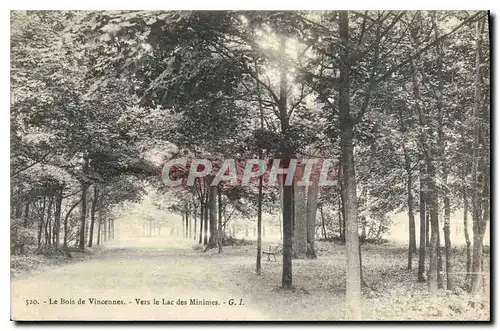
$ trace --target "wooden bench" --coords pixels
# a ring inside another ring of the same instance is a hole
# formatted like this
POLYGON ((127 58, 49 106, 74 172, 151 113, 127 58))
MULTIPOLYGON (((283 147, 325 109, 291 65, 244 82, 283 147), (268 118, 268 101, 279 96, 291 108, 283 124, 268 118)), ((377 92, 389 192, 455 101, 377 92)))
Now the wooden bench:
POLYGON ((271 261, 271 256, 273 257, 274 261, 277 261, 275 256, 282 253, 281 246, 282 245, 278 245, 274 246, 270 245, 267 251, 263 251, 262 254, 263 255, 267 256, 267 260, 270 261, 271 261))

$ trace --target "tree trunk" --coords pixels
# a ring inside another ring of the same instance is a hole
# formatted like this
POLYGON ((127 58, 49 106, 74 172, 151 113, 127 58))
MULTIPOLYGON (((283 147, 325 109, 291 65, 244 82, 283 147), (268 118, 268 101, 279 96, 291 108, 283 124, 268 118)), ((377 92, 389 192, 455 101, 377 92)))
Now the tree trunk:
MULTIPOLYGON (((426 246, 428 250, 430 247, 430 232, 431 228, 430 223, 430 213, 429 206, 427 206, 427 202, 426 203, 426 235, 425 233, 426 239, 426 246)), ((426 201, 427 201, 427 197, 426 196, 426 201)))
POLYGON ((46 196, 44 196, 43 199, 43 201, 41 213, 39 224, 38 235, 38 249, 42 248, 41 247, 42 241, 42 235, 44 223, 45 210, 46 206, 46 196))
POLYGON ((413 192, 412 194, 413 186, 413 179, 411 165, 411 161, 407 151, 403 145, 404 156, 405 160, 405 167, 407 175, 407 198, 408 208, 409 230, 409 242, 408 257, 408 270, 412 271, 412 265, 413 253, 416 253, 416 235, 415 222, 413 210, 413 192))
MULTIPOLYGON (((464 208, 463 217, 464 235, 466 244, 466 281, 467 285, 470 279, 471 265, 471 244, 468 227, 468 209, 467 192, 467 188, 464 184, 463 191, 463 203, 464 208)), ((465 177, 463 180, 464 180, 465 183, 465 177)))
POLYGON ((86 182, 87 178, 86 177, 88 171, 89 163, 88 155, 86 151, 84 151, 83 156, 84 161, 83 170, 82 188, 81 212, 80 225, 80 235, 79 246, 80 250, 84 250, 85 246, 85 234, 86 225, 87 203, 87 190, 88 186, 86 182))
POLYGON ((186 209, 185 214, 185 238, 189 238, 189 211, 190 210, 186 209))
POLYGON ((306 257, 307 247, 307 231, 306 208, 306 186, 298 186, 294 184, 294 206, 295 210, 294 225, 293 250, 294 258, 300 259, 304 259, 306 257))
POLYGON ((80 204, 81 200, 78 201, 72 205, 68 212, 66 213, 64 221, 64 230, 63 245, 66 249, 68 241, 68 221, 72 211, 80 204))
MULTIPOLYGON (((292 289, 292 255, 293 221, 293 186, 286 184, 286 175, 282 175, 282 179, 283 191, 282 195, 283 199, 282 220, 283 224, 283 250, 282 289, 292 289)), ((279 64, 280 77, 279 98, 279 115, 282 135, 287 139, 291 139, 289 136, 289 121, 287 105, 287 68, 285 60, 286 56, 286 37, 282 35, 280 39, 279 53, 282 60, 279 64)), ((293 153, 291 150, 287 150, 284 146, 282 151, 283 159, 283 167, 288 167, 293 153)))
POLYGON ((340 60, 339 89, 339 115, 341 135, 341 146, 343 171, 342 176, 345 193, 346 258, 346 274, 345 317, 349 320, 361 320, 361 274, 359 254, 358 219, 355 169, 354 150, 353 142, 354 120, 350 113, 350 66, 349 43, 349 20, 347 11, 341 11, 339 14, 340 60))
POLYGON ((53 232, 54 236, 54 243, 56 248, 59 248, 60 244, 60 239, 61 217, 61 209, 63 198, 63 188, 58 189, 58 194, 56 198, 56 208, 55 213, 54 228, 53 232))
POLYGON ((195 207, 193 211, 194 224, 193 229, 193 239, 196 243, 197 237, 197 207, 195 207))
POLYGON ((217 189, 218 207, 218 215, 217 220, 218 218, 217 229, 217 237, 218 253, 220 254, 222 251, 222 230, 223 232, 222 225, 222 210, 221 205, 222 207, 222 194, 220 189, 217 189))
POLYGON ((431 237, 430 239, 429 256, 430 265, 429 270, 429 294, 432 296, 436 296, 438 287, 438 260, 437 256, 438 240, 438 233, 439 229, 438 220, 438 213, 436 203, 437 198, 434 190, 431 183, 432 179, 428 180, 429 192, 429 199, 428 203, 430 211, 431 237))
POLYGON ((52 209, 54 198, 55 197, 50 197, 49 203, 47 211, 47 218, 45 224, 45 244, 46 246, 50 245, 50 241, 51 237, 50 234, 52 213, 52 209))
MULTIPOLYGON (((261 274, 262 242, 262 209, 263 187, 263 176, 259 176, 258 188, 257 207, 257 241, 256 264, 256 274, 259 275, 261 274)), ((257 80, 257 93, 259 110, 260 120, 260 129, 263 130, 264 128, 264 115, 262 101, 261 97, 259 80, 257 80)), ((258 77, 259 72, 257 64, 257 61, 255 61, 255 66, 256 76, 258 77)), ((263 153, 262 149, 259 149, 259 159, 263 159, 263 153)))
POLYGON ((282 289, 292 289, 292 240, 293 236, 292 223, 292 204, 291 204, 293 197, 292 186, 285 186, 285 176, 283 176, 283 209, 282 213, 283 225, 283 259, 282 282, 282 289))
POLYGON ((199 238, 199 242, 197 243, 201 244, 203 239, 203 230, 205 210, 204 198, 202 197, 200 200, 200 221, 199 238))
POLYGON ((340 192, 340 197, 338 200, 338 212, 339 232, 339 240, 340 240, 345 242, 344 227, 345 221, 344 223, 343 217, 344 213, 343 212, 343 203, 342 192, 340 192))
POLYGON ((49 245, 50 241, 50 227, 52 216, 52 206, 54 203, 54 197, 50 197, 49 203, 49 207, 47 209, 47 219, 45 222, 45 246, 49 245))
POLYGON ((340 240, 345 243, 346 237, 346 207, 345 190, 345 186, 343 182, 343 166, 342 157, 340 161, 341 165, 339 169, 340 189, 340 209, 341 217, 340 236, 340 240))
POLYGON ((211 248, 216 247, 217 243, 217 187, 213 186, 209 186, 209 202, 210 214, 209 216, 210 226, 209 247, 211 248))
POLYGON ((479 294, 481 289, 482 273, 482 264, 483 242, 487 219, 489 216, 488 196, 480 196, 481 187, 483 184, 483 192, 487 191, 489 182, 488 177, 489 171, 483 166, 486 169, 481 169, 481 160, 490 156, 481 155, 480 144, 484 128, 481 123, 481 103, 482 99, 481 92, 481 74, 482 56, 481 51, 484 26, 484 18, 477 22, 476 41, 476 70, 474 80, 474 87, 475 93, 474 98, 473 121, 472 166, 471 172, 472 178, 472 193, 471 204, 472 210, 473 232, 472 267, 471 268, 471 293, 475 295, 479 294), (486 217, 482 216, 484 211, 486 217), (483 177, 484 182, 480 178, 483 177), (483 200, 485 205, 483 206, 483 200))
MULTIPOLYGON (((192 218, 189 219, 188 230, 188 238, 189 240, 192 236, 192 232, 193 222, 192 218)), ((194 209, 192 212, 192 216, 195 215, 196 211, 194 209)), ((158 228, 159 230, 159 227, 158 228)))
POLYGON ((101 243, 101 231, 102 219, 101 212, 99 212, 99 214, 97 226, 97 243, 95 244, 100 245, 101 243))
POLYGON ((90 214, 90 225, 89 238, 88 247, 92 247, 93 243, 94 228, 95 220, 96 207, 98 200, 98 188, 97 183, 94 183, 94 188, 93 197, 90 214))
POLYGON ((424 180, 425 172, 425 166, 422 162, 420 165, 419 184, 420 184, 419 195, 419 207, 420 225, 419 248, 418 280, 420 282, 426 282, 425 268, 426 246, 426 232, 427 234, 426 225, 426 216, 425 193, 425 178, 424 180))
MULTIPOLYGON (((278 213, 279 232, 280 234, 280 243, 283 243, 283 234, 282 217, 283 213, 278 213)), ((278 189, 279 198, 281 211, 285 210, 284 209, 283 200, 283 193, 281 185, 281 183, 280 182, 278 189)))
POLYGON ((307 218, 307 249, 306 256, 313 259, 317 258, 315 250, 315 245, 316 219, 317 209, 319 190, 319 186, 318 182, 314 181, 308 188, 307 193, 306 220, 307 218))
POLYGON ((438 288, 440 288, 440 289, 444 287, 443 274, 442 252, 442 251, 440 235, 439 223, 438 222, 437 242, 437 276, 438 288))
MULTIPOLYGON (((450 234, 450 216, 451 212, 450 207, 450 202, 448 190, 446 190, 444 201, 444 213, 445 211, 444 220, 444 225, 443 232, 444 230, 445 250, 445 254, 446 262, 445 262, 447 282, 447 290, 454 291, 454 280, 453 269, 452 254, 452 250, 450 234)), ((447 182, 445 182, 444 185, 447 186, 447 182)))
POLYGON ((203 240, 204 245, 208 245, 208 233, 209 211, 211 208, 209 200, 208 202, 208 198, 209 197, 205 198, 206 204, 205 202, 204 217, 204 242, 203 240))
MULTIPOLYGON (((448 183, 448 168, 446 154, 446 142, 444 130, 444 117, 443 96, 444 90, 443 69, 443 59, 444 55, 439 33, 435 19, 435 16, 432 16, 432 22, 435 34, 435 46, 437 61, 438 90, 437 97, 438 129, 438 138, 439 154, 442 172, 441 185, 443 197, 444 211, 444 225, 443 229, 444 233, 446 265, 447 287, 448 290, 454 290, 454 278, 452 268, 452 253, 450 233, 450 203, 448 183)), ((441 253, 441 249, 439 246, 439 253, 441 253)))

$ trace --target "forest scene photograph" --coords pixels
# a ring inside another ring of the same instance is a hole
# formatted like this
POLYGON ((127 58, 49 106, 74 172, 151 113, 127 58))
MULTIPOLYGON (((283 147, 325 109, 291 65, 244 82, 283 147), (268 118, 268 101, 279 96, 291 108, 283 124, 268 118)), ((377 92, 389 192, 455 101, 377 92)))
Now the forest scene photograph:
POLYGON ((491 19, 489 11, 443 10, 376 10, 268 11, 246 10, 11 10, 10 23, 10 318, 15 321, 489 321, 492 281, 490 272, 491 160, 491 19))

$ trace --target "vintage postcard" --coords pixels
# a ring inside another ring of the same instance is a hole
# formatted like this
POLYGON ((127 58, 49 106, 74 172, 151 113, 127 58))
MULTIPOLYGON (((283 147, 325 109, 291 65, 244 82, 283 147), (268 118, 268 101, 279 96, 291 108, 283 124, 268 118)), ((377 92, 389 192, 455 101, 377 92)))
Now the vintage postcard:
POLYGON ((10 218, 11 320, 20 321, 490 321, 490 257, 491 125, 490 16, 488 11, 402 11, 398 10, 300 11, 54 11, 10 11, 10 182, 11 209, 10 218))

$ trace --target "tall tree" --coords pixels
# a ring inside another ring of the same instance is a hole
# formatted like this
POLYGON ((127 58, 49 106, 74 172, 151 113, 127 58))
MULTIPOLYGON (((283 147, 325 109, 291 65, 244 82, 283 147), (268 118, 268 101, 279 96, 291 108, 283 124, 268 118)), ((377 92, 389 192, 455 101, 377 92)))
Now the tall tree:
POLYGON ((483 64, 483 56, 482 52, 483 36, 485 25, 484 17, 477 21, 476 32, 476 65, 474 79, 474 91, 473 126, 472 161, 472 167, 471 171, 472 179, 472 195, 471 199, 473 226, 473 245, 471 275, 471 292, 475 294, 479 294, 481 289, 482 271, 483 238, 490 215, 489 196, 489 172, 488 133, 487 126, 483 124, 485 119, 489 118, 489 114, 484 109, 482 96, 483 64))
POLYGON ((340 61, 339 84, 339 124, 341 140, 342 161, 343 171, 343 183, 345 190, 346 206, 345 204, 346 222, 346 255, 347 259, 346 270, 346 318, 359 320, 361 317, 361 275, 359 253, 358 220, 355 167, 353 142, 354 120, 350 113, 350 56, 349 33, 349 18, 347 10, 339 12, 339 30, 340 48, 339 55, 340 61))

